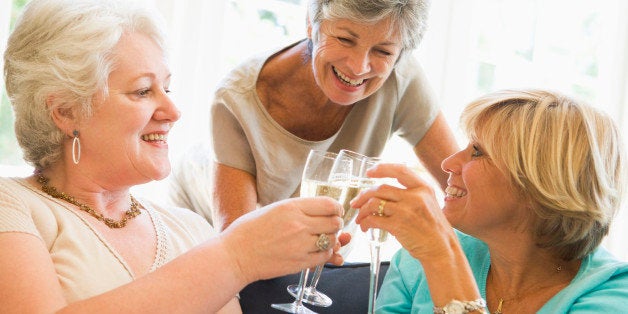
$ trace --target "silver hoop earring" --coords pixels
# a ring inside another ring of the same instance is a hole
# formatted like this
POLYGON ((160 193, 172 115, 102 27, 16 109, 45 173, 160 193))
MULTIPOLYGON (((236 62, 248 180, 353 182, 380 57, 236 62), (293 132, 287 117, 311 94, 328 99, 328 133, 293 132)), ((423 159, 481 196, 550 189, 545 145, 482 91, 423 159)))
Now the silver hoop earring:
POLYGON ((74 139, 73 137, 72 152, 72 156, 74 164, 78 164, 80 160, 81 154, 81 146, 80 141, 78 136, 79 134, 78 130, 74 130, 73 133, 74 139))

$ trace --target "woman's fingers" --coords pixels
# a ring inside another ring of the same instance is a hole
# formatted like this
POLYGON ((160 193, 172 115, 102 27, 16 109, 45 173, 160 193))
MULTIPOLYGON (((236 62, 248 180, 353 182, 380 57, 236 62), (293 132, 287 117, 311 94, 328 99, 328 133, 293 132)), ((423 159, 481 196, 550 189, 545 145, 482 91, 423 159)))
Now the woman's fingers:
POLYGON ((275 203, 268 206, 274 212, 279 212, 272 215, 280 215, 276 219, 284 218, 287 220, 291 220, 293 225, 302 227, 306 233, 316 236, 323 233, 328 234, 335 234, 342 228, 343 222, 341 216, 343 212, 342 205, 332 198, 326 197, 306 197, 302 198, 292 198, 275 203))
POLYGON ((250 277, 255 279, 270 278, 298 271, 305 268, 313 267, 328 261, 335 263, 342 263, 342 258, 333 253, 341 243, 347 241, 347 237, 342 235, 337 236, 342 226, 342 208, 339 203, 330 198, 322 197, 315 198, 294 198, 274 203, 242 216, 226 229, 221 235, 228 238, 227 242, 231 242, 230 248, 237 248, 233 253, 239 261, 246 265, 256 265, 247 269, 250 273, 250 277))
POLYGON ((341 247, 347 244, 348 244, 351 239, 351 235, 348 233, 341 233, 337 238, 337 240, 334 246, 332 255, 331 256, 327 261, 327 263, 331 263, 335 265, 342 265, 344 262, 344 258, 338 252, 341 247))
POLYGON ((414 233, 413 229, 420 228, 427 228, 430 223, 434 223, 433 214, 439 215, 440 209, 436 201, 433 188, 413 170, 402 164, 380 164, 366 172, 369 176, 381 178, 390 177, 397 179, 401 186, 383 185, 362 191, 351 203, 352 207, 360 209, 356 221, 364 231, 369 228, 381 228, 389 231, 396 236, 400 233, 404 233, 402 236, 414 233))
POLYGON ((364 218, 369 216, 388 217, 393 216, 397 210, 398 202, 391 199, 398 199, 398 197, 391 197, 385 198, 384 196, 378 197, 374 196, 367 199, 365 203, 360 207, 360 210, 356 219, 356 223, 360 223, 364 218))
POLYGON ((381 163, 372 168, 367 171, 367 176, 375 178, 394 178, 403 186, 407 188, 412 188, 421 186, 428 185, 428 183, 420 177, 416 171, 409 167, 404 164, 386 163, 381 163))
POLYGON ((362 207, 373 198, 378 198, 376 204, 380 204, 377 202, 380 200, 386 200, 387 202, 394 201, 398 201, 401 199, 402 195, 397 192, 404 189, 397 187, 385 184, 382 185, 363 190, 350 202, 351 208, 360 208, 362 207))
POLYGON ((311 237, 311 243, 310 248, 311 246, 310 252, 327 251, 333 251, 336 246, 340 246, 339 242, 337 241, 337 237, 333 234, 322 233, 311 237))
POLYGON ((340 247, 341 246, 343 246, 349 243, 352 237, 351 234, 347 233, 341 233, 338 237, 340 247))
POLYGON ((328 197, 321 196, 317 197, 305 197, 290 199, 293 201, 298 203, 294 205, 299 207, 306 215, 311 216, 336 216, 340 217, 343 213, 343 208, 341 204, 332 198, 328 197))

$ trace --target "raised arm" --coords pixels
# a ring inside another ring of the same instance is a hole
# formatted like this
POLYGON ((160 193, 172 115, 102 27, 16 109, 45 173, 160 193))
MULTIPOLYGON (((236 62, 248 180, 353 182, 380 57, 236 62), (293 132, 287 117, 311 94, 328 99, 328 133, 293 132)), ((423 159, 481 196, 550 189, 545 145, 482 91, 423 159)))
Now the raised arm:
POLYGON ((213 223, 215 228, 220 231, 226 229, 234 220, 247 213, 256 209, 257 203, 257 194, 255 177, 249 173, 242 170, 227 166, 218 163, 214 163, 214 169, 212 187, 212 191, 213 223))
POLYGON ((454 231, 441 209, 429 183, 421 178, 407 167, 397 164, 381 164, 370 170, 367 174, 372 177, 394 177, 406 188, 404 189, 384 185, 361 193, 351 204, 354 208, 361 208, 356 221, 364 231, 369 228, 380 228, 390 231, 411 256, 420 261, 425 273, 431 297, 436 306, 441 307, 453 300, 464 300, 468 301, 480 298, 480 293, 465 255, 454 231), (374 215, 382 204, 386 207, 383 216, 374 215))
POLYGON ((458 151, 459 149, 453 134, 442 112, 440 112, 425 135, 414 148, 415 153, 424 166, 440 185, 443 190, 446 188, 448 175, 441 169, 441 164, 444 159, 458 151))
MULTIPOLYGON (((244 279, 236 271, 232 262, 218 239, 205 244, 193 253, 187 254, 152 273, 124 286, 95 297, 68 305, 63 295, 51 257, 42 241, 33 235, 22 233, 0 233, 0 309, 2 313, 47 313, 59 311, 63 313, 86 313, 90 312, 111 313, 117 312, 132 313, 148 312, 152 313, 180 311, 184 308, 197 310, 205 309, 209 312, 215 312, 233 298, 239 289, 245 285, 244 279), (223 271, 213 271, 212 277, 208 276, 212 268, 223 271)), ((102 271, 94 268, 95 272, 102 271)))
MULTIPOLYGON (((75 313, 215 313, 231 300, 249 282, 296 272, 303 268, 315 266, 328 260, 339 265, 343 259, 331 250, 319 251, 315 243, 320 233, 330 234, 332 241, 336 241, 335 234, 342 225, 340 204, 327 197, 291 199, 262 208, 239 219, 218 236, 182 255, 153 272, 108 292, 70 304, 65 300, 51 256, 43 242, 35 235, 18 232, 0 232, 0 313, 48 313, 52 312, 75 313), (268 232, 279 228, 282 232, 268 232)), ((95 268, 94 272, 103 271, 95 268)))

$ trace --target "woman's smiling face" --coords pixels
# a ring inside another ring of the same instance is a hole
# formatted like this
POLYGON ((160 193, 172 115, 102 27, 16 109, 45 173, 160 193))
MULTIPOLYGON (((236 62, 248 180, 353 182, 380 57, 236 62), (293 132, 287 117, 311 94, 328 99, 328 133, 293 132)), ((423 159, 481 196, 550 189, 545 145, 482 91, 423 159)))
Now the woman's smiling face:
MULTIPOLYGON (((346 19, 326 20, 321 23, 317 38, 311 38, 313 42, 312 63, 314 76, 317 84, 332 102, 343 105, 350 105, 371 95, 379 89, 390 75, 401 52, 401 41, 397 32, 391 32, 390 20, 386 19, 373 24, 356 23, 346 19)), ((312 34, 310 27, 307 33, 312 34)))
POLYGON ((148 37, 138 33, 124 33, 113 52, 114 68, 108 79, 109 94, 105 97, 95 98, 94 114, 81 125, 80 134, 82 152, 81 165, 93 167, 111 182, 121 185, 131 185, 161 179, 167 176, 170 170, 168 155, 167 135, 175 121, 179 119, 180 113, 167 94, 169 92, 170 74, 161 48, 148 37))
POLYGON ((525 202, 521 194, 516 191, 508 178, 483 151, 481 143, 472 142, 466 148, 444 160, 442 164, 442 169, 449 173, 448 185, 446 189, 443 211, 452 226, 466 233, 477 236, 496 228, 519 228, 525 223, 528 212, 523 210, 525 202))

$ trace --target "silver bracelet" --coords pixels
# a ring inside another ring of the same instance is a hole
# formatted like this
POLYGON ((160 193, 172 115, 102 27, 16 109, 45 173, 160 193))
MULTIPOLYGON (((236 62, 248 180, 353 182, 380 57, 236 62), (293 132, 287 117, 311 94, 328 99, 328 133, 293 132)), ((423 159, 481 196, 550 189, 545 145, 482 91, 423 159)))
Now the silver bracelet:
POLYGON ((441 308, 435 306, 433 309, 435 314, 464 314, 468 313, 472 311, 479 311, 482 313, 487 313, 483 310, 486 308, 486 302, 482 297, 473 301, 465 301, 453 300, 441 308))

